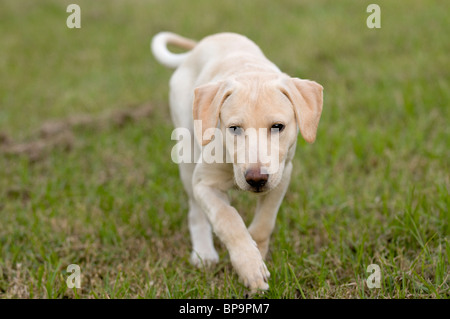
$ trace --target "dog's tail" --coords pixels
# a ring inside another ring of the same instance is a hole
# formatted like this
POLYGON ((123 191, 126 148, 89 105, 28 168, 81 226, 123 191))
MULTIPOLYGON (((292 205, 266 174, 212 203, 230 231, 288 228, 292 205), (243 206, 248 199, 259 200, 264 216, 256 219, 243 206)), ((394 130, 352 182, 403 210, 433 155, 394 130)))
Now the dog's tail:
POLYGON ((156 59, 163 65, 170 68, 175 68, 179 66, 185 59, 189 52, 176 54, 169 51, 166 45, 170 44, 189 50, 193 49, 197 43, 196 41, 192 40, 170 32, 160 32, 154 36, 151 42, 151 49, 156 59))

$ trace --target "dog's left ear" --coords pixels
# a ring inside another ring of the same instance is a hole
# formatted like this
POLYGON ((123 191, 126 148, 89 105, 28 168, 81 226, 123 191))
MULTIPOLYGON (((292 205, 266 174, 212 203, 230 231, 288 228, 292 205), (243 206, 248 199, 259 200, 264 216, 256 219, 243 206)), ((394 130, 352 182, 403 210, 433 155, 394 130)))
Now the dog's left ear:
POLYGON ((286 82, 284 93, 292 103, 298 126, 303 137, 308 143, 312 143, 315 141, 317 129, 322 112, 323 102, 323 87, 316 82, 308 80, 304 80, 297 78, 289 78, 286 82))
POLYGON ((222 82, 213 82, 215 83, 210 83, 197 87, 194 91, 193 112, 194 126, 194 133, 201 146, 208 144, 211 140, 213 136, 204 136, 206 130, 212 128, 216 128, 218 123, 221 106, 228 95, 227 85, 222 82))

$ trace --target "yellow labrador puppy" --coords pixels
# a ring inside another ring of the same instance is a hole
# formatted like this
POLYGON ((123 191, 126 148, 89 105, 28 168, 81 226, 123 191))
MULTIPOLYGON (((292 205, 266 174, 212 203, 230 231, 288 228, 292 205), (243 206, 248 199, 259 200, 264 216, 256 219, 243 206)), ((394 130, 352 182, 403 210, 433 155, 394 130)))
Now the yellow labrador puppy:
POLYGON ((166 31, 153 36, 151 48, 155 58, 163 65, 176 69, 170 81, 170 101, 171 115, 176 128, 182 128, 192 133, 188 146, 192 147, 192 161, 179 162, 181 178, 189 198, 189 227, 193 248, 190 261, 197 266, 215 264, 218 260, 218 255, 214 247, 212 229, 228 249, 231 261, 242 282, 253 291, 268 289, 268 278, 270 274, 264 262, 268 250, 269 240, 274 227, 278 210, 289 184, 298 131, 308 143, 314 142, 323 104, 322 86, 313 81, 292 78, 280 71, 277 66, 268 60, 257 45, 244 36, 232 33, 222 33, 209 36, 197 42, 166 31), (239 189, 255 193, 258 197, 254 219, 247 228, 237 210, 231 206, 226 192, 236 184, 239 189), (202 154, 212 141, 221 143, 216 152, 223 146, 223 156, 232 160, 216 161, 202 160, 202 154), (167 50, 168 43, 190 51, 176 54, 167 50), (271 148, 269 160, 262 160, 263 148, 271 148), (249 138, 251 130, 256 131, 256 138, 249 138), (235 160, 241 155, 241 160, 235 160))

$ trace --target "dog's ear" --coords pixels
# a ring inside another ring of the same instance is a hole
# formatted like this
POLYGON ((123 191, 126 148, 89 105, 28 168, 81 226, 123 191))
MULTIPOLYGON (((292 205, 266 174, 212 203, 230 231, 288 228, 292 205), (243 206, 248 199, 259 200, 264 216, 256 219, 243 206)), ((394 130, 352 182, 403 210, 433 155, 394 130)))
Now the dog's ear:
POLYGON ((204 136, 205 131, 210 128, 216 128, 219 120, 220 109, 227 96, 223 82, 216 82, 214 83, 209 83, 198 87, 194 90, 193 113, 195 135, 201 146, 202 145, 207 145, 211 140, 213 136, 204 136))
POLYGON ((323 87, 319 84, 313 81, 296 78, 290 78, 285 85, 286 90, 282 90, 291 102, 293 106, 297 124, 303 137, 308 143, 312 143, 315 141, 317 129, 322 112, 323 102, 323 87))

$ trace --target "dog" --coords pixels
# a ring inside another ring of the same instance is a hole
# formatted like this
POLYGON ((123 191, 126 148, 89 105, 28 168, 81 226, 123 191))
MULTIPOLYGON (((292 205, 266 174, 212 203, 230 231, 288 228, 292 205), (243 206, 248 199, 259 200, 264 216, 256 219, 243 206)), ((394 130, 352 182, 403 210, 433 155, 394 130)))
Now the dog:
POLYGON ((191 263, 199 267, 212 265, 218 262, 219 257, 214 247, 212 231, 227 248, 233 266, 243 284, 253 292, 269 289, 268 280, 270 274, 264 262, 269 246, 269 241, 275 225, 277 213, 289 185, 297 139, 299 131, 307 143, 314 143, 323 105, 323 87, 314 81, 291 77, 281 71, 277 66, 267 59, 259 47, 245 36, 233 33, 220 33, 208 36, 198 42, 170 32, 162 32, 155 35, 151 42, 151 49, 157 61, 167 67, 176 69, 171 77, 169 100, 172 120, 176 128, 183 128, 192 132, 192 138, 189 142, 197 154, 201 154, 212 140, 224 140, 224 153, 235 161, 227 162, 214 162, 196 161, 179 163, 180 177, 189 198, 189 208, 188 221, 192 244, 191 263), (236 186, 241 190, 257 195, 257 204, 254 217, 248 228, 238 212, 231 204, 226 191, 236 186), (271 172, 268 168, 269 163, 261 161, 257 138, 250 141, 246 133, 248 129, 265 130, 266 136, 277 137, 277 143, 271 149, 277 155, 270 159, 278 163, 276 170, 271 172), (168 50, 169 44, 189 51, 175 54, 168 50), (245 160, 238 162, 235 157, 245 153, 245 160), (235 147, 238 141, 249 142, 243 147, 235 147), (213 136, 206 133, 212 129, 219 133, 213 136), (250 154, 256 160, 248 161, 250 154))

